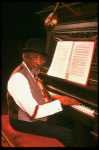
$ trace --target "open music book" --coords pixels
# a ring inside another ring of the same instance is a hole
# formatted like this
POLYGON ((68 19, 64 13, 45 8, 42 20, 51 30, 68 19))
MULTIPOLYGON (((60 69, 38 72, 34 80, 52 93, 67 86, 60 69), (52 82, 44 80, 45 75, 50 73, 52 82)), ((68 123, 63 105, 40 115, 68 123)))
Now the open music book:
POLYGON ((59 41, 57 43, 55 51, 51 65, 47 73, 49 75, 57 77, 78 83, 86 85, 91 65, 92 60, 95 47, 96 42, 94 41, 59 41))

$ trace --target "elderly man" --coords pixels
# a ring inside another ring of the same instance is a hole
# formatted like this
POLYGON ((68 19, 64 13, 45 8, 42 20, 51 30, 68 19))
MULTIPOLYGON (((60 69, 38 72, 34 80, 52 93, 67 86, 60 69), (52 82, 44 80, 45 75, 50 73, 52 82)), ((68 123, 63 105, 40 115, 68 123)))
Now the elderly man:
POLYGON ((23 61, 21 65, 17 67, 11 75, 7 86, 7 96, 8 108, 9 120, 12 127, 13 128, 18 131, 45 136, 58 139, 61 142, 66 146, 69 147, 73 146, 74 140, 73 132, 69 129, 63 126, 61 126, 55 122, 55 117, 53 117, 56 113, 58 114, 63 110, 61 104, 66 105, 74 104, 78 104, 79 103, 75 100, 69 101, 68 100, 65 96, 55 95, 50 95, 43 85, 39 78, 37 76, 43 66, 44 63, 46 59, 47 55, 44 50, 45 50, 45 44, 42 40, 38 39, 31 39, 27 41, 27 42, 24 49, 22 49, 22 53, 23 61))

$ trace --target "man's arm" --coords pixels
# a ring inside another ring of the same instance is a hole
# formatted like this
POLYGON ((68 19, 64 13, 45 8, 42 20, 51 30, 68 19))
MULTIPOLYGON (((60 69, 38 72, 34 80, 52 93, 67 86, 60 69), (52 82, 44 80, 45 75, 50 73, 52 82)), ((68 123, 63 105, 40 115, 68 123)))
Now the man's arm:
POLYGON ((31 93, 31 92, 28 81, 21 73, 15 73, 10 79, 8 82, 8 91, 11 95, 15 101, 17 105, 31 117, 35 115, 33 114, 36 113, 35 118, 33 119, 45 117, 46 116, 51 115, 60 111, 62 111, 62 108, 59 100, 54 101, 43 105, 38 105, 38 104, 34 98, 33 97, 31 93))

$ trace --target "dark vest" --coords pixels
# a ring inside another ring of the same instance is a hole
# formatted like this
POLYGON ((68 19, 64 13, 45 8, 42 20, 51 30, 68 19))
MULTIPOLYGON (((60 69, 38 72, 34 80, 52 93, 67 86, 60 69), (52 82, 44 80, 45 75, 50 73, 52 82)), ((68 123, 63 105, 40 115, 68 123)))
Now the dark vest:
MULTIPOLYGON (((29 83, 30 88, 33 98, 37 101, 38 105, 42 105, 46 103, 45 102, 44 98, 41 93, 41 91, 38 86, 34 79, 33 78, 30 74, 27 69, 24 65, 25 64, 21 64, 21 65, 17 67, 11 75, 10 77, 14 74, 18 72, 19 72, 23 75, 25 76, 29 83)), ((22 120, 30 122, 36 121, 34 120, 32 120, 29 115, 20 108, 19 107, 15 102, 13 98, 9 93, 10 92, 7 92, 7 96, 8 110, 9 117, 15 119, 22 120)), ((49 98, 49 102, 51 102, 51 98, 49 93, 48 93, 46 89, 45 89, 49 98)), ((38 119, 39 120, 46 121, 47 119, 47 117, 42 118, 38 119)))

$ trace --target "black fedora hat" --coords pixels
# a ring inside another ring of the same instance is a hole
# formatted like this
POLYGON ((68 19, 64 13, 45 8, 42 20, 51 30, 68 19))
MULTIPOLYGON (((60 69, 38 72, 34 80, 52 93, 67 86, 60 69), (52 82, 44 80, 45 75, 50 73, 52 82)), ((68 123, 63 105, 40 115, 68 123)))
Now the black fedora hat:
POLYGON ((44 55, 45 56, 47 56, 47 53, 45 51, 45 42, 40 39, 32 38, 34 39, 29 39, 26 43, 25 48, 22 49, 22 53, 25 52, 32 52, 44 55))

